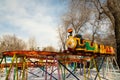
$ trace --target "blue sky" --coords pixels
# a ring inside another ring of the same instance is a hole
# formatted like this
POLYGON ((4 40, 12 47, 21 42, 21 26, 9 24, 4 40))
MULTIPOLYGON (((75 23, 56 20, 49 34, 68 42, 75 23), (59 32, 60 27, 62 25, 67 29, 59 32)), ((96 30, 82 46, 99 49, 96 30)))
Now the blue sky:
POLYGON ((64 0, 0 0, 0 36, 4 35, 5 34, 14 34, 19 37, 26 41, 27 41, 29 37, 33 36, 37 39, 36 40, 39 47, 43 47, 48 45, 57 46, 58 42, 57 36, 57 32, 56 30, 60 23, 61 15, 63 15, 67 8, 67 2, 64 0))

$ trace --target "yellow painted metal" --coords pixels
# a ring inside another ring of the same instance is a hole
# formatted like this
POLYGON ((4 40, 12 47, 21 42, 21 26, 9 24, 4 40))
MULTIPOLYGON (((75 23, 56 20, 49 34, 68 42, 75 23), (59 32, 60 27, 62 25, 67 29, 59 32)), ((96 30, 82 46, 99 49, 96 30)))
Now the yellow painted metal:
POLYGON ((16 57, 16 54, 14 54, 14 56, 12 58, 11 64, 9 69, 7 73, 7 75, 5 79, 6 80, 10 80, 8 78, 13 65, 15 57, 16 57))
POLYGON ((97 72, 99 79, 100 80, 101 80, 101 79, 98 69, 95 59, 93 57, 93 62, 97 72))
POLYGON ((92 59, 90 61, 90 65, 88 69, 88 79, 90 75, 90 70, 92 63, 92 61, 94 57, 89 58, 92 59))
MULTIPOLYGON (((27 79, 28 77, 28 69, 27 71, 28 67, 28 64, 26 63, 26 76, 26 80, 29 80, 27 79)), ((25 62, 28 62, 26 60, 25 60, 25 62)))
POLYGON ((16 79, 18 80, 18 65, 17 61, 18 59, 16 55, 16 79))
POLYGON ((80 40, 82 39, 78 38, 74 38, 78 41, 78 45, 80 46, 84 46, 85 44, 85 40, 83 40, 83 43, 79 43, 82 42, 80 40))
POLYGON ((26 57, 24 57, 23 62, 24 60, 23 64, 23 68, 22 75, 22 80, 25 80, 25 73, 26 61, 25 63, 26 57))
POLYGON ((87 80, 86 74, 86 70, 85 65, 86 65, 84 61, 83 66, 84 64, 84 80, 87 80))
POLYGON ((80 48, 76 48, 76 50, 81 50, 79 51, 83 50, 83 51, 87 49, 83 48, 84 49, 80 48))
POLYGON ((100 47, 100 53, 103 54, 105 53, 105 47, 104 49, 105 46, 101 44, 100 47))
POLYGON ((66 42, 66 46, 73 49, 77 46, 77 43, 76 38, 72 37, 74 36, 69 36, 69 37, 66 42))
POLYGON ((98 44, 96 43, 94 43, 95 48, 94 53, 99 53, 99 51, 98 44))

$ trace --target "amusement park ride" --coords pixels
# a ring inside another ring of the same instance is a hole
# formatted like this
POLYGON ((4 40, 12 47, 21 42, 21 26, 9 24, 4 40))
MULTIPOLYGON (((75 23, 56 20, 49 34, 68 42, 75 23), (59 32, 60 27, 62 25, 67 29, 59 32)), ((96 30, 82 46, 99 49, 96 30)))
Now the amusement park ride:
MULTIPOLYGON (((69 34, 68 38, 66 42, 66 47, 67 45, 68 50, 62 52, 58 52, 40 51, 8 51, 2 52, 2 56, 0 63, 0 73, 2 73, 2 70, 5 69, 5 72, 3 71, 6 75, 4 79, 7 80, 29 80, 28 76, 31 74, 34 76, 41 75, 40 73, 36 74, 32 72, 29 71, 31 71, 30 69, 38 68, 45 74, 41 76, 45 78, 42 80, 108 80, 109 78, 107 74, 110 73, 114 76, 114 79, 110 79, 113 80, 118 80, 118 76, 117 75, 119 71, 119 68, 116 61, 115 56, 115 52, 113 47, 95 43, 90 41, 91 40, 86 40, 82 39, 82 36, 78 34, 79 35, 72 36, 72 29, 68 29, 69 34), (11 62, 9 63, 8 64, 6 60, 7 58, 11 58, 11 62), (94 72, 93 70, 94 68, 94 72), (12 73, 13 75, 11 75, 12 73), (12 76, 12 78, 10 77, 12 76), (72 75, 72 79, 71 77, 72 75)), ((0 80, 1 80, 1 76, 0 75, 0 80)))

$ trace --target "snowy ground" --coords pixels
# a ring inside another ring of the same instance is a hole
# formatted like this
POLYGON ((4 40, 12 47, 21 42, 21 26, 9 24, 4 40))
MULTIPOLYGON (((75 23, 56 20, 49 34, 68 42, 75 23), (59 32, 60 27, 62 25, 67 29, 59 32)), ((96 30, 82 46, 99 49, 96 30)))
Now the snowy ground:
MULTIPOLYGON (((45 80, 45 73, 41 70, 38 68, 29 68, 28 71, 28 80, 45 80)), ((100 74, 101 76, 101 80, 120 80, 120 73, 110 72, 104 73, 104 76, 102 71, 101 70, 100 74)), ((83 74, 81 74, 79 69, 77 69, 76 73, 73 73, 81 80, 85 80, 85 77, 84 79, 85 75, 83 74)), ((87 77, 87 80, 94 80, 96 74, 97 74, 95 70, 96 69, 93 69, 89 72, 91 73, 89 79, 87 77)), ((0 72, 0 80, 5 80, 6 73, 5 75, 5 68, 3 72, 0 72)), ((66 80, 77 80, 74 76, 70 75, 67 79, 66 77, 66 80)), ((58 75, 56 70, 53 74, 53 76, 57 78, 58 80, 58 75)), ((11 72, 9 79, 12 80, 13 80, 13 75, 15 74, 12 73, 12 69, 11 72)), ((50 76, 48 74, 47 76, 48 80, 50 80, 50 76)), ((66 76, 70 73, 66 71, 66 76)), ((99 80, 98 76, 96 80, 99 80)), ((50 73, 50 70, 47 71, 50 73)), ((54 79, 52 78, 52 80, 56 80, 54 79)), ((61 77, 62 79, 62 76, 61 77)))

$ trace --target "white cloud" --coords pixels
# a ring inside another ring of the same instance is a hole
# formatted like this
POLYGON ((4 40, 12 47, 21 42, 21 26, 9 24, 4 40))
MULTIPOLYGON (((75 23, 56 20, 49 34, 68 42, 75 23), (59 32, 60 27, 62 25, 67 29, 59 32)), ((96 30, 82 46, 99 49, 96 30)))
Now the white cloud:
POLYGON ((57 34, 56 29, 57 25, 57 21, 55 21, 55 17, 53 15, 49 15, 50 10, 52 10, 56 9, 56 8, 44 5, 43 6, 41 2, 40 4, 37 3, 33 0, 35 2, 30 2, 30 0, 27 0, 23 1, 25 0, 20 1, 16 0, 6 0, 4 3, 4 7, 0 4, 1 6, 0 11, 2 11, 6 14, 2 14, 1 18, 3 18, 1 19, 9 22, 9 23, 15 27, 17 27, 17 28, 22 30, 26 32, 27 33, 23 33, 23 37, 24 35, 24 34, 28 33, 29 34, 28 37, 31 35, 36 37, 36 39, 38 42, 39 43, 43 45, 41 46, 46 45, 52 45, 57 46, 57 34))

